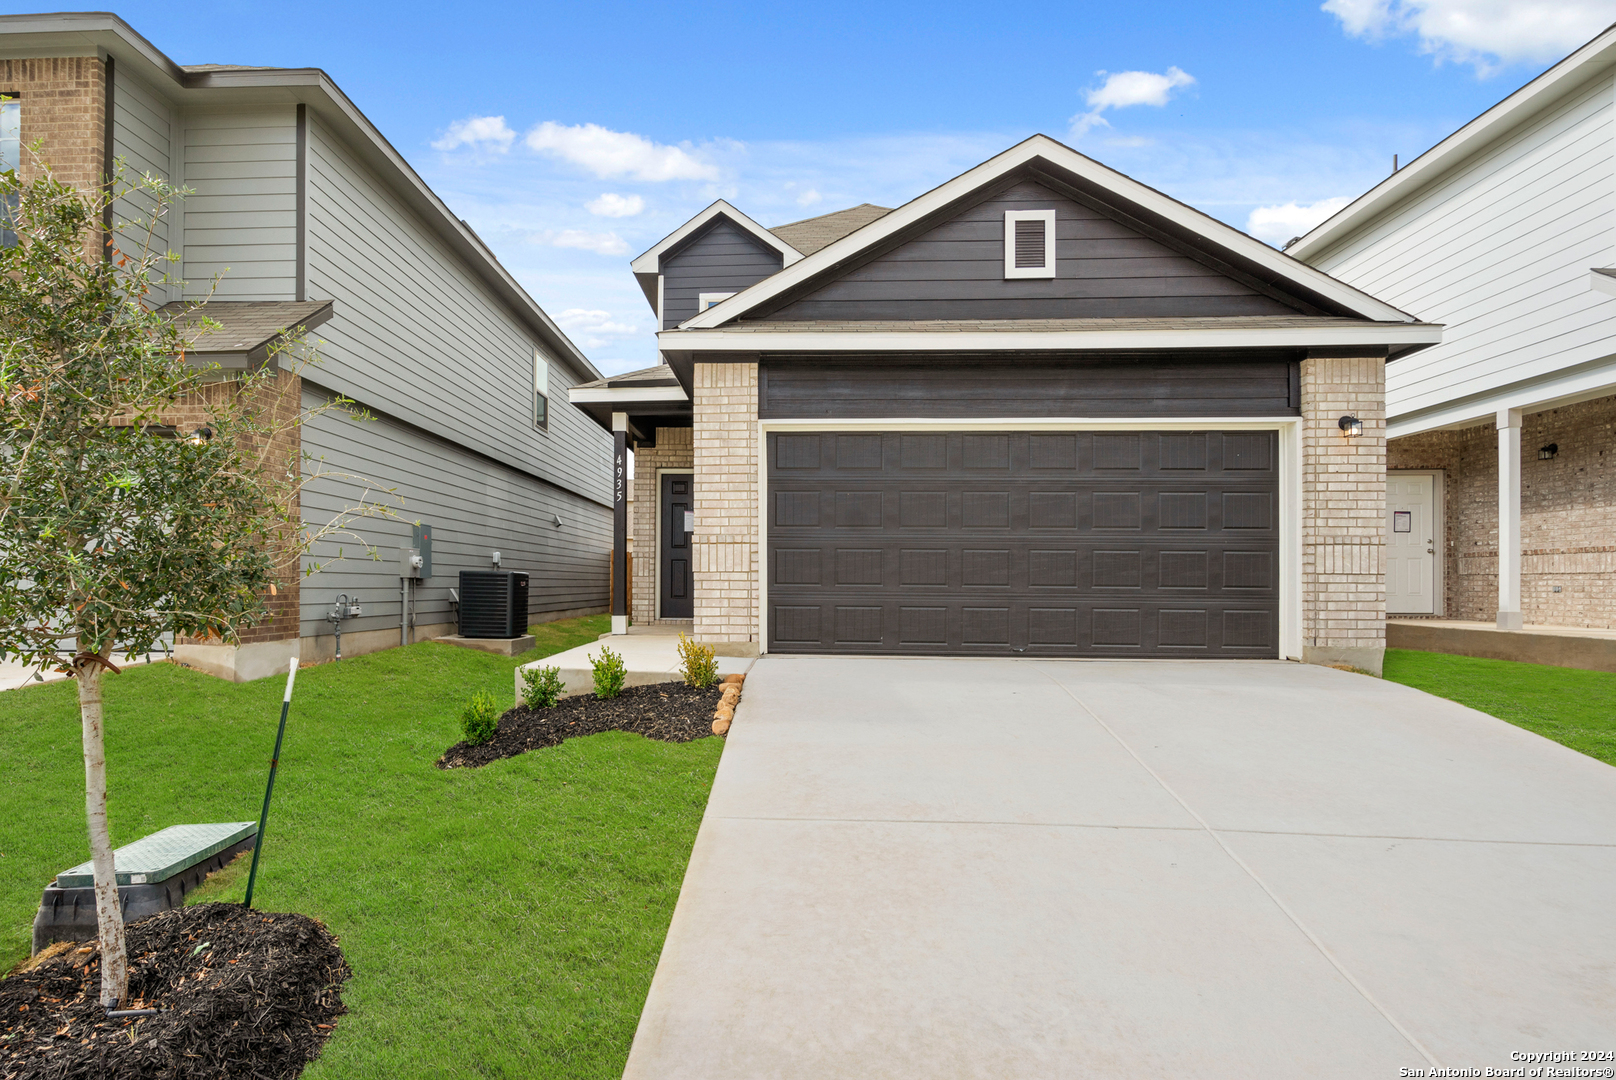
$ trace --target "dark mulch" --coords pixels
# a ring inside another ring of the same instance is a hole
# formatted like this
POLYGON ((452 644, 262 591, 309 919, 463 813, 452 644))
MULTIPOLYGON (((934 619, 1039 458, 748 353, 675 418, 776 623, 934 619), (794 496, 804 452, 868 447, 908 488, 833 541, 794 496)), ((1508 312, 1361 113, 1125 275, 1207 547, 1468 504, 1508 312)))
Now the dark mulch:
POLYGON ((627 688, 615 698, 601 700, 590 694, 564 698, 551 708, 531 710, 522 705, 506 712, 500 719, 496 735, 488 742, 476 746, 462 741, 449 748, 436 764, 441 768, 474 767, 536 749, 558 745, 566 739, 609 731, 627 731, 662 741, 680 743, 711 735, 712 716, 723 690, 717 685, 701 691, 680 683, 662 683, 627 688))
POLYGON ((294 1078, 320 1051, 335 1019, 345 1012, 339 991, 351 974, 335 938, 320 922, 302 915, 269 913, 217 902, 159 913, 127 926, 130 1008, 161 1008, 156 1016, 108 1019, 99 1003, 99 951, 87 942, 0 981, 0 1075, 7 1080, 65 1080, 69 1078, 294 1078))

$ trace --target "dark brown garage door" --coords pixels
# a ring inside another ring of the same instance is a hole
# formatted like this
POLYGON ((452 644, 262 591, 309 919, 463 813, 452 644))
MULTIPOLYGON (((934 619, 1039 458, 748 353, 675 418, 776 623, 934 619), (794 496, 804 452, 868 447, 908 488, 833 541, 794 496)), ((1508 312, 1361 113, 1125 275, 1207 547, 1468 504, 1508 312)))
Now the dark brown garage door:
POLYGON ((1274 657, 1278 638, 1278 474, 1275 432, 925 433, 771 433, 768 437, 768 636, 771 651, 817 653, 1189 657, 1274 657))

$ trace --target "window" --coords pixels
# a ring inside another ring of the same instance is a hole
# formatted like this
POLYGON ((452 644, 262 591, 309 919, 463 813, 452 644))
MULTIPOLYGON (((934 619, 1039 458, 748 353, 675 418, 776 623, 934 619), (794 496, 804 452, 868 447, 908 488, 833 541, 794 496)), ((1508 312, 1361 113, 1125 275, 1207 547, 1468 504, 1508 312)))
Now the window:
POLYGON ((535 348, 534 359, 534 425, 536 429, 548 431, 548 360, 535 348))
POLYGON ((1052 210, 1006 211, 1004 231, 1005 278, 1052 278, 1056 277, 1055 230, 1056 211, 1052 210))
POLYGON ((705 292, 698 294, 698 313, 706 310, 735 295, 735 292, 705 292))
MULTIPOLYGON (((20 170, 21 160, 20 116, 20 100, 15 94, 0 94, 0 172, 20 170)), ((13 216, 17 206, 17 196, 15 192, 6 195, 3 210, 4 221, 0 221, 0 246, 9 247, 16 245, 16 235, 12 228, 13 216)))

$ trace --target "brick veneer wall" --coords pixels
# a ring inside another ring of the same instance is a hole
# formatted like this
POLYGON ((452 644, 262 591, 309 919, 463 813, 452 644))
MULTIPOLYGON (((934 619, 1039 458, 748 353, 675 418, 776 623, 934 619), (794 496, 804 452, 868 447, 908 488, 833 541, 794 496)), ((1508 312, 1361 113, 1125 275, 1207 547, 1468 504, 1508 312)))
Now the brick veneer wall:
POLYGON ((634 504, 632 531, 635 541, 632 621, 640 626, 656 621, 657 587, 657 559, 660 548, 656 517, 660 498, 657 470, 668 468, 691 468, 693 464, 693 428, 657 428, 656 446, 635 451, 634 504))
MULTIPOLYGON (((1527 623, 1616 629, 1616 429, 1616 396, 1526 415, 1522 421, 1522 609, 1527 623), (1537 449, 1553 442, 1560 449, 1554 459, 1539 461, 1537 449)), ((1497 433, 1494 423, 1481 426, 1424 433, 1395 440, 1388 447, 1388 469, 1441 469, 1444 477, 1444 614, 1447 618, 1493 622, 1497 611, 1497 433)))
POLYGON ((1321 358, 1304 360, 1301 369, 1302 451, 1302 605, 1303 659, 1311 662, 1345 663, 1380 673, 1385 641, 1384 540, 1386 451, 1384 412, 1384 360, 1377 358, 1321 358), (1363 420, 1363 435, 1345 439, 1337 423, 1344 414, 1363 420))
POLYGON ((695 472, 696 531, 693 540, 695 605, 694 636, 701 643, 725 643, 729 652, 756 651, 760 638, 757 616, 758 534, 758 471, 762 465, 757 430, 758 374, 757 363, 696 363, 695 372, 693 465, 695 472))
MULTIPOLYGON (((298 560, 292 559, 280 574, 274 594, 264 598, 271 617, 240 633, 240 644, 245 644, 292 639, 300 637, 300 571, 298 560)), ((238 392, 239 382, 226 379, 208 384, 200 396, 163 413, 159 420, 187 433, 208 422, 215 409, 223 405, 229 396, 238 392)), ((266 410, 277 426, 286 425, 296 416, 301 404, 301 378, 290 371, 281 370, 273 381, 261 385, 256 391, 258 407, 266 410)), ((269 470, 281 470, 289 461, 300 472, 301 436, 299 428, 292 426, 278 434, 263 452, 263 466, 269 470)), ((299 506, 294 496, 293 515, 297 517, 299 506)), ((202 644, 202 639, 181 639, 202 644)))
POLYGON ((0 60, 0 90, 17 94, 21 100, 21 140, 24 148, 22 170, 24 182, 32 180, 37 172, 26 148, 37 139, 43 143, 42 156, 51 166, 57 179, 83 191, 105 182, 105 68, 99 57, 73 57, 0 60))

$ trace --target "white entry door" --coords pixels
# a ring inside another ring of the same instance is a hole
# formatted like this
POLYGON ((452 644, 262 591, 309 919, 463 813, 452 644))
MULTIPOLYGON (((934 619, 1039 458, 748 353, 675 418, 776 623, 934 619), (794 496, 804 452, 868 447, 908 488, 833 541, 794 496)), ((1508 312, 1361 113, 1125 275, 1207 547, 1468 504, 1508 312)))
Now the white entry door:
POLYGON ((1387 544, 1386 597, 1388 614, 1435 614, 1434 582, 1435 578, 1434 476, 1390 472, 1387 481, 1387 544))

